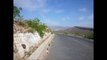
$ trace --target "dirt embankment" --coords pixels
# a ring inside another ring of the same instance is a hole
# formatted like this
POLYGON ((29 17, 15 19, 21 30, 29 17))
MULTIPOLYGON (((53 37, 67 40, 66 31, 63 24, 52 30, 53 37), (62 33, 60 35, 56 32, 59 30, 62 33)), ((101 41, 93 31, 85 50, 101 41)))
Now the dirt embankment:
POLYGON ((24 23, 19 21, 14 21, 13 28, 14 33, 24 33, 29 32, 30 29, 31 31, 31 28, 27 26, 28 25, 24 23))

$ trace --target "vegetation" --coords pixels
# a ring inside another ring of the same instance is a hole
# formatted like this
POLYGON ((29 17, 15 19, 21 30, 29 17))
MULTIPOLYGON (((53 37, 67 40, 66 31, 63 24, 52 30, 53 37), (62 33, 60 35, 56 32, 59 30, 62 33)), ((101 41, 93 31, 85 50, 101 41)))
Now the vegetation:
POLYGON ((73 32, 75 33, 71 33, 78 36, 80 36, 82 35, 78 32, 73 32))
POLYGON ((41 37, 43 37, 44 33, 45 29, 46 31, 47 26, 45 24, 41 23, 39 19, 37 18, 34 19, 26 20, 26 22, 28 25, 30 27, 34 30, 38 32, 41 37))
POLYGON ((22 10, 22 8, 17 8, 15 5, 14 7, 14 12, 13 16, 14 18, 19 17, 20 17, 20 13, 19 15, 20 11, 20 10, 22 10))
POLYGON ((66 35, 69 33, 65 32, 63 33, 66 35))
POLYGON ((85 35, 85 38, 91 39, 95 39, 94 38, 93 34, 94 35, 93 33, 89 33, 85 35))
POLYGON ((75 33, 76 35, 85 37, 86 38, 90 39, 94 39, 93 33, 87 33, 84 35, 78 34, 80 33, 75 33))
POLYGON ((41 21, 37 18, 33 19, 25 20, 20 20, 18 24, 21 26, 26 27, 31 27, 33 29, 29 29, 28 32, 32 32, 33 33, 35 31, 37 31, 42 38, 44 35, 45 30, 46 31, 47 26, 41 22, 39 22, 41 21))
POLYGON ((19 21, 18 25, 25 27, 27 27, 29 26, 25 23, 27 22, 21 21, 19 21))
POLYGON ((21 16, 20 16, 19 12, 20 14, 20 10, 23 10, 20 8, 16 8, 18 7, 14 6, 14 12, 13 16, 14 14, 14 19, 17 19, 17 17, 19 21, 19 25, 23 26, 24 27, 31 27, 33 29, 29 29, 28 32, 31 32, 34 33, 32 32, 37 31, 42 38, 44 35, 45 29, 46 31, 47 26, 41 22, 40 21, 38 18, 26 20, 23 20, 25 19, 21 16))

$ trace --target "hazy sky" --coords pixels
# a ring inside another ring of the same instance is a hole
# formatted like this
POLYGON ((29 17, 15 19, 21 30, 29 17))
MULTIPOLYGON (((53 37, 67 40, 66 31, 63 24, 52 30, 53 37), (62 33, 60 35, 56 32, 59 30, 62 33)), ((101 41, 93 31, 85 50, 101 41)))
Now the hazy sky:
POLYGON ((82 26, 89 27, 93 27, 93 20, 94 22, 93 17, 93 0, 14 0, 14 5, 18 7, 21 7, 23 9, 20 14, 26 19, 30 19, 31 17, 31 19, 36 17, 40 19, 43 23, 47 23, 46 24, 51 26, 51 25, 66 26, 82 26))

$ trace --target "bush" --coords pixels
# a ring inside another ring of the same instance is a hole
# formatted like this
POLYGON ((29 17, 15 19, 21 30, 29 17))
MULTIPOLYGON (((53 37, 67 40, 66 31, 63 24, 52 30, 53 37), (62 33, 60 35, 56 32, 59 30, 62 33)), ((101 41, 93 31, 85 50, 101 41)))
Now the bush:
POLYGON ((69 33, 66 32, 63 34, 67 35, 69 33))
POLYGON ((80 33, 74 32, 76 33, 72 33, 79 36, 81 36, 80 33))
POLYGON ((94 35, 93 33, 89 33, 85 35, 85 38, 91 39, 95 39, 94 38, 93 34, 94 35))
POLYGON ((28 20, 26 20, 26 22, 28 25, 30 27, 34 30, 38 32, 41 37, 45 36, 44 35, 44 31, 46 30, 47 26, 45 24, 41 23, 39 19, 35 18, 35 19, 30 20, 32 19, 28 20))

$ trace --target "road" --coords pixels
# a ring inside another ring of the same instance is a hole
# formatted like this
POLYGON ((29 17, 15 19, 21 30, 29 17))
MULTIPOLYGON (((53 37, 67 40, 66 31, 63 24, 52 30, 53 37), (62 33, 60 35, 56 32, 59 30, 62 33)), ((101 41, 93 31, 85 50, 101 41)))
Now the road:
POLYGON ((55 36, 53 40, 55 42, 52 42, 52 43, 49 54, 46 60, 94 60, 93 57, 93 41, 91 41, 83 39, 76 38, 64 35, 58 34, 56 35, 55 36))

